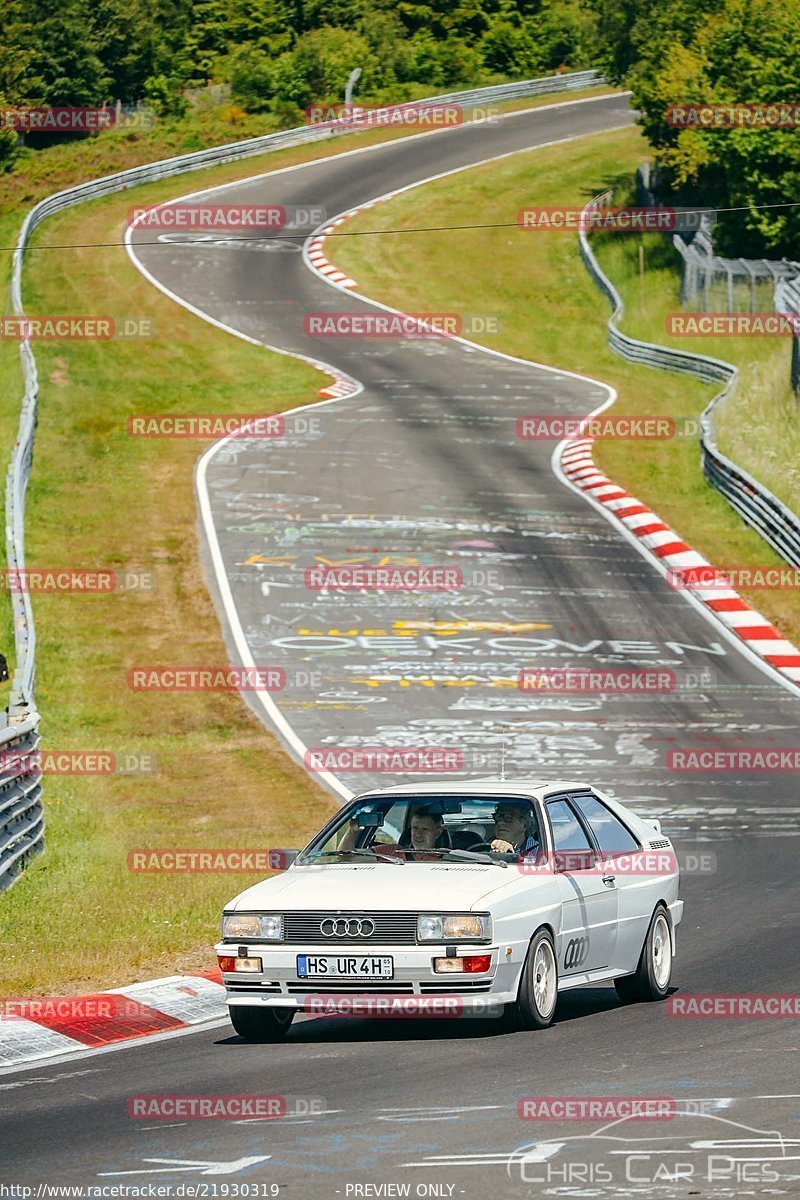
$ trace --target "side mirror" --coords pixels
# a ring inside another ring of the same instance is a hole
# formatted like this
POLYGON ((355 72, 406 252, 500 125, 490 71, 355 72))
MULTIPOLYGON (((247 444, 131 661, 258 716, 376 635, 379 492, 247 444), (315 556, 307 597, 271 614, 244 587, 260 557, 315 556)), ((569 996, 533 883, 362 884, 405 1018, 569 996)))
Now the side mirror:
POLYGON ((268 851, 269 863, 270 870, 283 871, 290 867, 301 852, 296 849, 274 849, 268 851))

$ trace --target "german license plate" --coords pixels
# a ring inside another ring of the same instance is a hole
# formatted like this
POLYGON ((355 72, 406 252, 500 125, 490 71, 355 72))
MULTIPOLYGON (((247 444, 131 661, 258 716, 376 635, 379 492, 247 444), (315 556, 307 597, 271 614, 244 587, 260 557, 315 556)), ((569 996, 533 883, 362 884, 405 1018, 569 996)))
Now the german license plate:
POLYGON ((388 956, 315 955, 297 955, 297 974, 299 978, 393 979, 393 958, 388 956))

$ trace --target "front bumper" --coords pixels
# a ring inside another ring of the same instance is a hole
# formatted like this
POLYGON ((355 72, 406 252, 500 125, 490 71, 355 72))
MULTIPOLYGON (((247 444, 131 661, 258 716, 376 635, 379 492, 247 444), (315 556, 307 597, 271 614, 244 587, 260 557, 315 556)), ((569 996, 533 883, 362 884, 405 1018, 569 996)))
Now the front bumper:
MULTIPOLYGON (((393 979, 373 980, 341 977, 302 979, 297 974, 297 956, 303 954, 313 955, 322 952, 319 946, 281 946, 247 943, 248 956, 262 959, 263 972, 222 972, 228 1006, 276 1006, 319 1014, 330 998, 429 997, 457 997, 459 1004, 450 1007, 476 1014, 492 1010, 499 1012, 503 1005, 516 999, 519 976, 527 951, 527 941, 514 945, 493 946, 484 944, 459 946, 457 955, 491 955, 490 970, 480 973, 434 973, 433 958, 446 957, 446 946, 342 945, 336 947, 336 956, 390 956, 393 961, 393 979)), ((227 943, 216 945, 217 954, 237 957, 237 945, 227 943)))

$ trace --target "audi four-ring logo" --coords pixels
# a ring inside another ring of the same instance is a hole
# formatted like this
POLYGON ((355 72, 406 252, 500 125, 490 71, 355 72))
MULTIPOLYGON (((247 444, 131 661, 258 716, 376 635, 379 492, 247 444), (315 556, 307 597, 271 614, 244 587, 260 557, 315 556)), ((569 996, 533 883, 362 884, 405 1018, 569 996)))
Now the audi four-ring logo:
POLYGON ((567 944, 564 957, 564 966, 567 970, 579 967, 586 961, 589 951, 589 937, 585 936, 569 940, 567 944))
POLYGON ((371 919, 343 918, 327 918, 320 923, 320 933, 326 937, 371 937, 375 931, 375 924, 371 919))

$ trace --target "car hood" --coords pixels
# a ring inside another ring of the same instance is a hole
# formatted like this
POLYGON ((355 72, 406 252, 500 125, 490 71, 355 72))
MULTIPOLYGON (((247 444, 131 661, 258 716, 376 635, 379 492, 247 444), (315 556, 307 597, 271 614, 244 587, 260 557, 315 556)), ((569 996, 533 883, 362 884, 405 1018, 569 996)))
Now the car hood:
POLYGON ((374 911, 444 911, 467 910, 476 907, 494 891, 506 887, 516 876, 515 868, 486 864, 332 864, 292 867, 280 875, 260 882, 238 895, 225 910, 312 910, 316 909, 374 911))

